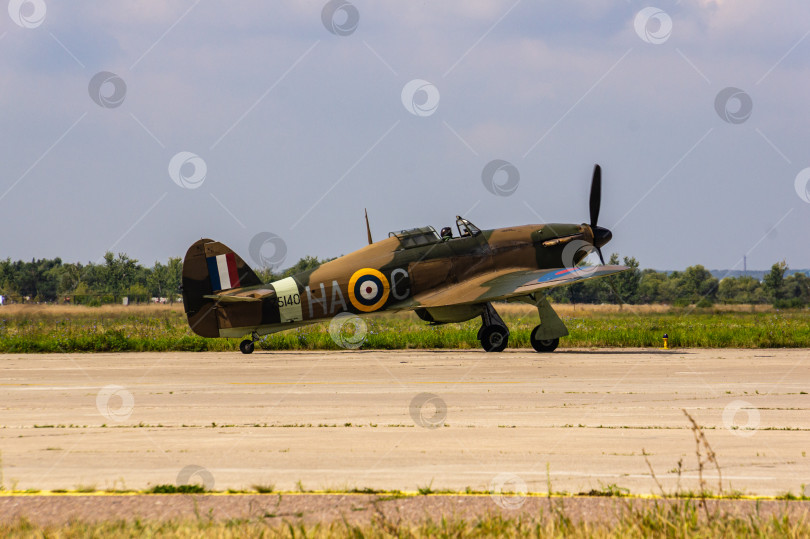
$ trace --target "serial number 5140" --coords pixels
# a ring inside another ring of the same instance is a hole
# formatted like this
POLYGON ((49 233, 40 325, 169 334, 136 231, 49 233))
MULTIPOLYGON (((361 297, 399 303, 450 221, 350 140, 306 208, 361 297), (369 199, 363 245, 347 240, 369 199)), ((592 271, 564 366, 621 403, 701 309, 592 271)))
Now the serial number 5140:
POLYGON ((280 297, 278 299, 278 306, 281 307, 300 304, 300 294, 291 294, 291 295, 280 297))

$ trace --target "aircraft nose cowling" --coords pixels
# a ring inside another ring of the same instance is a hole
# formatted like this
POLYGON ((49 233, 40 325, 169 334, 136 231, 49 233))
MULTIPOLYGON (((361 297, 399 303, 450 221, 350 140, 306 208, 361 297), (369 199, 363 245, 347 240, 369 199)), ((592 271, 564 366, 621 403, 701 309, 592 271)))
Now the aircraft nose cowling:
POLYGON ((612 233, 609 229, 599 226, 593 226, 592 229, 594 238, 593 242, 596 247, 600 248, 610 241, 612 238, 612 233))

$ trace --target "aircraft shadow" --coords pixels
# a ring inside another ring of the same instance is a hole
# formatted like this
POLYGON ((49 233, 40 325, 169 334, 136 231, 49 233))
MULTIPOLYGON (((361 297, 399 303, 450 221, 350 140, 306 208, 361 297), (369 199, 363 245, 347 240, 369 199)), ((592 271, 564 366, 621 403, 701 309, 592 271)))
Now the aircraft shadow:
POLYGON ((640 350, 586 350, 573 350, 559 349, 552 353, 555 354, 586 355, 646 355, 653 354, 662 355, 685 354, 690 354, 693 352, 689 352, 680 350, 662 350, 658 349, 640 350))
MULTIPOLYGON (((377 349, 356 349, 352 350, 310 350, 311 354, 326 353, 334 354, 339 353, 372 354, 391 352, 398 353, 411 352, 423 354, 429 353, 438 354, 458 353, 467 354, 480 354, 482 358, 487 357, 496 358, 498 354, 491 354, 482 350, 472 349, 406 349, 399 350, 377 349)), ((550 353, 537 353, 541 356, 560 355, 648 355, 653 354, 657 355, 692 354, 693 352, 681 350, 668 350, 656 349, 640 350, 636 349, 630 350, 579 350, 559 349, 550 353)), ((286 350, 257 350, 253 354, 269 354, 278 355, 289 351, 286 350)), ((511 348, 501 353, 519 353, 532 352, 530 348, 517 349, 511 348)))

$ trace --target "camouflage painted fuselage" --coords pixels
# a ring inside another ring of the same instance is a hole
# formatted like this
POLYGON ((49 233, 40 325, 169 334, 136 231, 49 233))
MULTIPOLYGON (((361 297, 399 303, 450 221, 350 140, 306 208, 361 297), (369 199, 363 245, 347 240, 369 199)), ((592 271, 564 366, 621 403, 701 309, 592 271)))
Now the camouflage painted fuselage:
MULTIPOLYGON (((342 312, 349 312, 361 315, 384 311, 413 309, 425 320, 437 323, 463 321, 481 314, 484 303, 476 300, 485 295, 487 278, 513 271, 563 267, 564 242, 552 244, 554 239, 576 236, 587 242, 593 242, 593 232, 588 225, 562 224, 544 224, 485 230, 476 235, 411 246, 399 237, 393 236, 326 263, 315 269, 264 285, 238 255, 231 255, 239 285, 238 291, 218 300, 209 275, 210 260, 231 251, 220 243, 204 239, 191 246, 184 261, 183 293, 189 323, 194 332, 205 337, 240 337, 254 331, 261 335, 284 330, 330 318, 342 312), (471 283, 453 307, 421 308, 421 299, 462 281, 471 283)), ((577 262, 587 253, 579 252, 573 262, 577 262)))

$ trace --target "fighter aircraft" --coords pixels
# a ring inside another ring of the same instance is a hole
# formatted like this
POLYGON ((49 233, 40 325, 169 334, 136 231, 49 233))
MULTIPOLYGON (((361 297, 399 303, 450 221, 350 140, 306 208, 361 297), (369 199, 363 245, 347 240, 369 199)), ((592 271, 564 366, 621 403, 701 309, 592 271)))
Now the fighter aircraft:
POLYGON ((269 283, 263 283, 243 259, 222 243, 203 238, 189 247, 183 263, 182 286, 184 306, 191 329, 200 336, 231 338, 251 335, 240 343, 242 353, 252 354, 256 341, 264 335, 326 320, 345 312, 361 316, 382 312, 413 310, 423 320, 432 324, 460 322, 481 316, 482 325, 477 335, 485 352, 502 352, 508 344, 509 331, 491 303, 497 301, 521 301, 537 306, 540 322, 531 332, 530 342, 537 352, 553 352, 568 331, 545 297, 544 290, 591 278, 607 276, 630 268, 605 264, 601 249, 613 236, 609 230, 597 225, 601 200, 601 168, 596 164, 591 182, 589 224, 539 224, 484 230, 458 215, 456 219, 457 236, 446 226, 439 235, 431 225, 390 233, 386 239, 373 243, 366 218, 369 245, 313 269, 269 283), (578 265, 594 249, 603 264, 583 267, 578 265))

